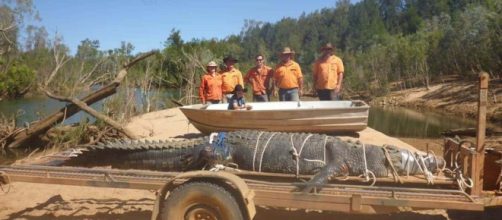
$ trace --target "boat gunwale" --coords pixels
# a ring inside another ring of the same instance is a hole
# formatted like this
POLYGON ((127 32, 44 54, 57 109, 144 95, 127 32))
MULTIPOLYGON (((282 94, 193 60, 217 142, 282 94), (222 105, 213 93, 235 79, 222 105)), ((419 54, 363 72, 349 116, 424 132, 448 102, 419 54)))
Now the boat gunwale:
MULTIPOLYGON (((186 110, 208 111, 215 112, 266 112, 288 111, 303 111, 332 110, 347 110, 352 109, 363 110, 368 109, 368 111, 370 107, 368 104, 361 100, 355 100, 351 102, 358 102, 364 104, 361 106, 345 107, 329 108, 325 107, 319 108, 305 108, 307 109, 302 108, 288 109, 289 108, 283 109, 252 109, 249 111, 237 111, 225 109, 206 109, 201 108, 208 105, 201 104, 197 104, 184 106, 179 107, 181 111, 186 110), (197 106, 202 106, 199 108, 194 108, 197 106)), ((325 101, 302 101, 305 102, 327 102, 325 101)), ((257 103, 255 102, 250 102, 252 103, 248 103, 248 104, 257 103)), ((289 101, 287 102, 292 102, 297 103, 294 101, 289 101)), ((277 103, 282 103, 280 102, 274 102, 277 103)), ((268 103, 272 103, 270 102, 265 102, 268 103)), ((335 102, 337 101, 333 101, 331 102, 335 102)))

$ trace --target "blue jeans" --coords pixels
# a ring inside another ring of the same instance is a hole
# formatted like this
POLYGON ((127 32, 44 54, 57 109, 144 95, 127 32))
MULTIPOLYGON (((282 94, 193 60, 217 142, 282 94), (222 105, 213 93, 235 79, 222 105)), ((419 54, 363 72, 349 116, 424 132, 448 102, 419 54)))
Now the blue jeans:
POLYGON ((268 102, 268 100, 269 100, 267 95, 253 95, 253 102, 268 102))
POLYGON ((317 92, 319 99, 319 100, 323 101, 324 100, 339 100, 339 98, 338 94, 335 90, 323 89, 318 89, 317 92))
POLYGON ((207 100, 206 103, 209 104, 218 104, 222 101, 218 100, 207 100))
POLYGON ((279 89, 279 100, 282 101, 299 101, 299 97, 298 88, 292 88, 290 89, 279 89))

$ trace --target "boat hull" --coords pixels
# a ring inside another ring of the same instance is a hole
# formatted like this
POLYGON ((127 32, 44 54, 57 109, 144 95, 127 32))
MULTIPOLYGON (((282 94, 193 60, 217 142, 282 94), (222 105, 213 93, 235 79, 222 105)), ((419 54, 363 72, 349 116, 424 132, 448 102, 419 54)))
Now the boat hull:
POLYGON ((201 104, 181 107, 180 109, 194 126, 201 132, 206 134, 219 131, 230 131, 246 129, 252 129, 270 131, 299 132, 329 133, 348 132, 354 132, 362 130, 367 127, 369 108, 367 104, 361 101, 304 101, 299 104, 296 102, 282 102, 248 103, 253 106, 253 110, 226 110, 227 104, 221 104, 205 106, 201 104))

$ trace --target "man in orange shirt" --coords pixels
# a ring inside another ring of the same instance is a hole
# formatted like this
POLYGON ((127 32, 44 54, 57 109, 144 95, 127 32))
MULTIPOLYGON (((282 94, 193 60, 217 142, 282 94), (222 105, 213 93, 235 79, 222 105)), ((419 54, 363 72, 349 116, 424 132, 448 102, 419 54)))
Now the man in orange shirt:
POLYGON ((274 80, 276 85, 279 89, 279 101, 299 101, 299 98, 302 94, 303 80, 303 76, 299 64, 293 61, 292 58, 295 52, 290 49, 289 47, 285 47, 280 56, 281 61, 276 67, 274 75, 274 80))
POLYGON ((222 86, 223 98, 224 102, 228 102, 228 101, 233 95, 232 91, 233 92, 236 85, 244 85, 242 74, 239 70, 234 67, 235 63, 239 62, 238 61, 237 59, 231 56, 228 56, 223 59, 223 61, 226 65, 226 69, 220 72, 221 77, 223 82, 222 86))
POLYGON ((206 67, 207 73, 202 76, 201 82, 199 90, 199 94, 202 104, 210 103, 213 104, 217 104, 221 102, 222 98, 222 79, 220 75, 216 71, 217 65, 214 61, 210 61, 206 67))
POLYGON ((244 78, 244 82, 251 84, 253 91, 253 102, 266 102, 270 100, 268 96, 273 89, 273 85, 271 85, 273 74, 273 70, 269 67, 264 64, 264 59, 263 55, 257 55, 255 58, 256 62, 256 66, 249 70, 244 78))
POLYGON ((333 52, 335 48, 329 43, 321 48, 322 56, 314 63, 313 68, 313 78, 315 87, 320 100, 338 100, 340 91, 341 91, 344 72, 344 68, 342 60, 339 57, 335 56, 333 52))

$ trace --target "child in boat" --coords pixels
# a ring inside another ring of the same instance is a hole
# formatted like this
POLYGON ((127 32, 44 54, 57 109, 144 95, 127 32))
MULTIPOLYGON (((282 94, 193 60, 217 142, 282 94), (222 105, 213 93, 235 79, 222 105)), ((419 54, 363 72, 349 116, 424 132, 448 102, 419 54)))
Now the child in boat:
POLYGON ((242 86, 242 85, 239 84, 235 86, 233 93, 233 95, 228 102, 229 103, 228 108, 228 110, 251 110, 252 108, 252 106, 248 105, 245 104, 244 93, 245 92, 242 86))

